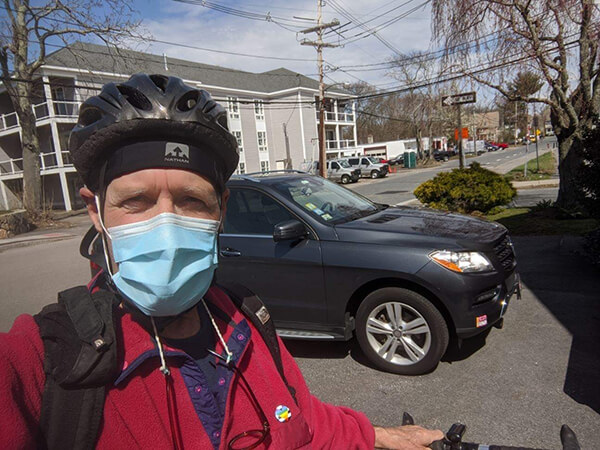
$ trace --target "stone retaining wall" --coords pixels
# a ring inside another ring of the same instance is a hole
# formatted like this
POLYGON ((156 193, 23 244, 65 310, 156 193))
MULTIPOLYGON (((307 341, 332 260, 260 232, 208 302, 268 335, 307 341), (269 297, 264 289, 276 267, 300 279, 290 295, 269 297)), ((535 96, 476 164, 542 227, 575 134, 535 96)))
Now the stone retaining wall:
POLYGON ((7 213, 0 216, 0 239, 11 237, 18 234, 32 230, 32 226, 27 219, 25 211, 17 211, 15 212, 7 213))

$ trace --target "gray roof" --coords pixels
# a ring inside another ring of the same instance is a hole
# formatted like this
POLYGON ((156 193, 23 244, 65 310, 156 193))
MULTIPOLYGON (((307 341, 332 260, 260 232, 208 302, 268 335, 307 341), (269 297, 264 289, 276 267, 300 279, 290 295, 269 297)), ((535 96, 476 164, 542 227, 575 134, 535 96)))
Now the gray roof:
MULTIPOLYGON (((165 61, 164 56, 123 49, 118 49, 96 44, 78 42, 61 49, 47 56, 46 61, 47 65, 81 69, 85 70, 125 74, 131 74, 140 72, 173 75, 189 80, 198 81, 208 85, 269 93, 297 87, 303 87, 315 89, 319 88, 318 81, 284 68, 280 68, 262 73, 254 73, 168 57, 166 58, 168 70, 165 70, 165 61)), ((336 91, 343 94, 343 91, 332 89, 327 92, 336 91)))

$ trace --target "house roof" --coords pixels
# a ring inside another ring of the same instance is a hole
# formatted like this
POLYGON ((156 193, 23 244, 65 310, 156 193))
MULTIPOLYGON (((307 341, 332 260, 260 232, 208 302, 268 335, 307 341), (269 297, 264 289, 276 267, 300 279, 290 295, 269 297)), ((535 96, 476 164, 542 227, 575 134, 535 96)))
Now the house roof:
MULTIPOLYGON (((88 43, 78 42, 46 56, 46 65, 109 73, 130 74, 142 72, 174 75, 187 80, 198 81, 206 85, 269 93, 300 87, 319 89, 318 81, 287 69, 281 68, 261 73, 255 73, 200 63, 131 50, 111 48, 106 46, 88 43)), ((328 93, 348 94, 338 89, 329 89, 328 93)))

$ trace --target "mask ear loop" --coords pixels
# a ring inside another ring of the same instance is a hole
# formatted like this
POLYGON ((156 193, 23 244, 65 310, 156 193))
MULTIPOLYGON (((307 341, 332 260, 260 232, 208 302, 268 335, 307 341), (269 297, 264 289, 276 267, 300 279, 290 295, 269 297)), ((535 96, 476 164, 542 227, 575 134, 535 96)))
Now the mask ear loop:
MULTIPOLYGON (((104 233, 102 235, 102 241, 104 253, 104 256, 108 273, 112 278, 113 274, 109 256, 107 238, 111 239, 110 234, 104 225, 104 221, 102 215, 102 202, 99 194, 95 194, 94 198, 98 213, 98 215, 101 227, 104 233)), ((104 192, 104 178, 106 170, 107 164, 108 163, 104 163, 100 170, 99 177, 99 183, 98 192, 104 192)))

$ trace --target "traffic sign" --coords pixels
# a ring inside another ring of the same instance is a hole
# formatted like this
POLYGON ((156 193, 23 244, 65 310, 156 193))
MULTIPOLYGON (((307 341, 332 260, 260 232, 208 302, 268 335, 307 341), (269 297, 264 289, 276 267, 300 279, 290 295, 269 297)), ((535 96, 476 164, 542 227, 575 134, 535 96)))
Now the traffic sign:
POLYGON ((446 96, 442 96, 442 106, 448 106, 464 104, 471 103, 476 103, 476 92, 467 92, 469 93, 464 93, 446 96))

